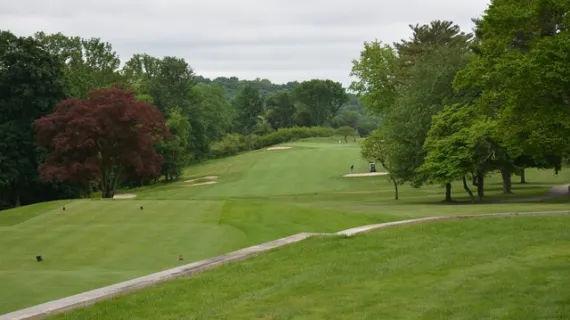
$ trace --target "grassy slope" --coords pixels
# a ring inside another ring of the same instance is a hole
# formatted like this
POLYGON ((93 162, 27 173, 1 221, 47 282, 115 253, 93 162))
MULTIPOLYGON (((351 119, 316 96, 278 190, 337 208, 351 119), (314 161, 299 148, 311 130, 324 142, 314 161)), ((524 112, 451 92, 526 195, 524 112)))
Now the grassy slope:
MULTIPOLYGON (((325 232, 342 230, 354 226, 426 215, 567 209, 567 202, 481 205, 441 205, 442 189, 434 186, 418 189, 402 187, 402 201, 393 201, 391 185, 385 177, 342 179, 352 163, 358 171, 366 171, 368 165, 360 158, 357 144, 339 145, 332 140, 321 139, 291 144, 293 150, 257 151, 188 168, 186 176, 191 178, 214 174, 220 176, 218 185, 189 187, 183 182, 138 190, 139 200, 85 200, 46 203, 0 212, 0 314, 6 312, 161 270, 177 265, 176 256, 183 253, 186 263, 217 255, 250 245, 305 231, 325 232), (43 254, 47 261, 39 265, 33 258, 38 254, 43 254), (60 210, 65 203, 67 211, 60 210)), ((531 185, 515 185, 516 196, 545 192, 552 185, 570 182, 570 173, 566 169, 559 177, 548 171, 529 171, 527 175, 531 185)), ((490 180, 489 196, 493 197, 500 193, 499 179, 495 177, 490 180)))
POLYGON ((203 274, 171 282, 127 296, 100 303, 93 307, 54 317, 54 319, 259 319, 464 319, 570 319, 570 271, 568 267, 570 239, 567 226, 570 221, 568 216, 553 217, 521 217, 435 223, 394 228, 348 238, 341 237, 312 239, 273 251, 240 263, 227 265, 203 274))

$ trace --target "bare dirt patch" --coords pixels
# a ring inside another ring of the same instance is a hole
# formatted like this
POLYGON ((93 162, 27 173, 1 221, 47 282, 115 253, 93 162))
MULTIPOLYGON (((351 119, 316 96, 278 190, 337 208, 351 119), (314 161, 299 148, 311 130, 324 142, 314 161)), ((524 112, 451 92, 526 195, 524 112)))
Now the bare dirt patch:
POLYGON ((136 194, 116 194, 118 195, 114 195, 113 199, 132 199, 136 198, 136 194))
POLYGON ((277 147, 273 147, 267 148, 268 151, 277 150, 287 150, 292 148, 293 147, 283 146, 279 146, 277 147))
POLYGON ((364 177, 381 176, 385 176, 389 174, 388 172, 371 172, 367 173, 359 173, 347 174, 342 177, 364 177))

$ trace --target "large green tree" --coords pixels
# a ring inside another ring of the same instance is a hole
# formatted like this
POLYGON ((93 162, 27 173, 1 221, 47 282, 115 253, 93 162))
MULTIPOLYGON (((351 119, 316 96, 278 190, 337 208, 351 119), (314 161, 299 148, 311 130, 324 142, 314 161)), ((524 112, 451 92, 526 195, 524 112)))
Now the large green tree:
POLYGON ((135 54, 125 64, 121 71, 122 76, 124 77, 124 81, 133 91, 137 95, 137 99, 152 103, 154 99, 150 96, 152 82, 158 74, 161 60, 147 54, 135 54))
POLYGON ((64 89, 65 85, 63 67, 58 57, 52 54, 45 49, 40 42, 30 37, 17 37, 11 33, 0 30, 0 110, 0 168, 0 189, 11 197, 11 203, 17 206, 21 203, 22 192, 38 182, 37 168, 45 152, 36 145, 32 124, 37 119, 53 111, 55 104, 65 97, 64 89))
POLYGON ((189 149, 189 137, 191 128, 189 120, 187 116, 185 116, 181 108, 176 107, 169 110, 169 117, 165 124, 170 132, 170 135, 158 143, 157 150, 163 158, 161 173, 164 177, 166 181, 170 181, 178 179, 182 174, 184 168, 190 161, 188 149, 189 149))
POLYGON ((238 132, 249 136, 253 133, 254 129, 258 123, 259 117, 263 111, 263 101, 258 90, 250 85, 246 85, 239 93, 233 101, 233 105, 237 114, 235 125, 238 132))
POLYGON ((314 79, 312 80, 303 82, 294 89, 293 94, 297 102, 301 103, 306 106, 311 118, 311 125, 320 126, 327 125, 334 116, 336 116, 341 107, 348 101, 348 96, 345 90, 340 83, 329 80, 314 79))
POLYGON ((65 66, 64 71, 68 96, 76 98, 86 98, 91 90, 98 88, 107 87, 122 80, 119 72, 120 62, 119 56, 113 49, 111 44, 98 38, 93 38, 85 39, 78 37, 72 37, 66 36, 60 33, 54 34, 46 34, 43 32, 37 32, 34 37, 51 53, 59 57, 60 62, 65 66))
MULTIPOLYGON (((386 144, 390 144, 391 174, 402 182, 407 182, 418 188, 428 179, 417 170, 423 163, 425 156, 424 143, 432 122, 432 117, 440 112, 446 104, 472 99, 470 91, 464 90, 456 93, 452 84, 457 72, 465 67, 470 58, 470 43, 471 35, 463 33, 458 26, 448 21, 434 21, 429 24, 411 26, 413 34, 410 40, 404 40, 393 45, 396 49, 378 42, 366 43, 359 60, 354 61, 352 76, 358 77, 351 87, 363 96, 364 102, 369 101, 367 106, 382 116, 383 133, 386 137, 386 144)), ((447 183, 446 199, 450 200, 450 190, 451 184, 447 183)))
POLYGON ((207 84, 201 83, 192 88, 192 93, 193 101, 189 109, 190 122, 192 127, 190 139, 190 145, 191 151, 195 160, 200 160, 207 156, 210 150, 210 147, 213 142, 221 140, 224 136, 230 132, 233 120, 235 119, 235 111, 231 106, 230 102, 225 98, 226 92, 222 87, 215 83, 207 84))
POLYGON ((350 84, 350 89, 357 93, 364 103, 369 109, 377 114, 381 114, 393 106, 397 95, 397 83, 396 76, 398 68, 398 64, 396 52, 393 47, 376 40, 372 42, 365 42, 359 58, 352 61, 353 66, 350 75, 356 79, 350 84))
POLYGON ((445 105, 464 101, 467 96, 465 92, 454 92, 452 85, 455 74, 466 65, 470 56, 468 52, 468 43, 464 42, 462 46, 448 47, 435 47, 430 51, 423 51, 422 56, 415 58, 414 64, 407 72, 407 84, 399 87, 398 96, 393 107, 384 118, 384 124, 387 128, 390 143, 401 145, 393 155, 395 162, 392 169, 394 174, 415 186, 420 186, 427 179, 416 171, 422 164, 425 157, 424 143, 432 123, 432 117, 440 112, 445 105))
MULTIPOLYGON (((515 0, 492 1, 482 18, 477 20, 477 57, 458 76, 455 82, 457 88, 476 88, 482 91, 482 95, 478 102, 479 107, 491 118, 495 120, 502 129, 505 147, 510 150, 514 163, 523 166, 547 166, 560 168, 560 159, 570 154, 570 81, 567 76, 569 71, 570 60, 567 53, 570 49, 570 38, 567 13, 570 9, 570 2, 566 1, 535 0, 527 1, 523 7, 515 0)), ((505 190, 509 189, 510 167, 501 168, 505 179, 505 190)))
POLYGON ((279 92, 268 97, 266 102, 266 106, 268 114, 268 122, 272 125, 274 129, 285 128, 290 127, 294 125, 295 105, 294 100, 291 94, 287 92, 279 92))
POLYGON ((497 123, 489 118, 473 105, 454 104, 446 107, 441 113, 435 116, 424 146, 427 153, 424 162, 418 171, 424 174, 431 182, 444 183, 461 179, 465 190, 474 202, 483 200, 484 194, 484 180, 485 174, 500 167, 505 151, 501 144, 501 133, 497 128, 497 123), (477 197, 473 194, 468 185, 466 177, 472 174, 477 177, 477 197))
POLYGON ((164 57, 157 65, 155 74, 151 76, 149 88, 149 94, 153 99, 154 103, 164 114, 168 116, 168 109, 176 106, 182 108, 185 112, 189 112, 190 106, 192 100, 191 89, 195 84, 193 71, 189 64, 182 58, 170 57, 164 57))
POLYGON ((397 78, 399 83, 407 83, 411 76, 410 72, 412 72, 417 59, 438 50, 442 48, 464 48, 466 44, 470 42, 473 36, 472 34, 462 32, 459 26, 451 21, 434 20, 427 24, 423 24, 409 25, 412 32, 412 38, 393 43, 398 55, 398 74, 397 78))

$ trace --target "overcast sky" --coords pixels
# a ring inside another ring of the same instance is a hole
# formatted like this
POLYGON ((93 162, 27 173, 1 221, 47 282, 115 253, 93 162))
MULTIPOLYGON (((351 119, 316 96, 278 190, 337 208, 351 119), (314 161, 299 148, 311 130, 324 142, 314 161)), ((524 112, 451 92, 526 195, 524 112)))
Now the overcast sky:
POLYGON ((326 78, 348 84, 352 58, 357 58, 364 42, 376 39, 391 43, 410 36, 408 24, 425 23, 435 19, 452 20, 471 33, 471 18, 480 16, 487 6, 488 0, 254 0, 10 0, 0 0, 0 29, 8 29, 19 35, 28 35, 40 30, 50 33, 60 32, 83 37, 99 37, 111 43, 124 62, 135 53, 146 53, 159 57, 167 55, 185 58, 197 73, 208 77, 231 76, 250 79, 261 77, 278 83, 316 78, 326 78))

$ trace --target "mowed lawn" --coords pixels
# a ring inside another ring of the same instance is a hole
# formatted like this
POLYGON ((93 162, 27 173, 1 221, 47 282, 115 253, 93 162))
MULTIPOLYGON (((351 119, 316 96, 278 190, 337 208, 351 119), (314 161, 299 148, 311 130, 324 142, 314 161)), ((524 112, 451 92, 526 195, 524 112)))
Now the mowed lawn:
POLYGON ((173 281, 129 295, 98 303, 94 306, 53 317, 53 319, 157 319, 161 320, 172 319, 302 319, 454 319, 570 319, 570 241, 570 216, 495 218, 441 222, 392 228, 352 237, 331 237, 315 238, 261 255, 239 263, 227 265, 196 276, 173 281))
MULTIPOLYGON (((313 139, 289 144, 293 149, 272 151, 260 150, 229 158, 211 161, 188 168, 182 181, 122 192, 138 194, 135 200, 79 200, 50 202, 0 212, 0 314, 180 265, 176 258, 181 253, 187 263, 301 232, 333 232, 361 225, 424 216, 451 214, 526 211, 568 210, 568 198, 538 203, 521 203, 473 205, 442 205, 443 191, 438 185, 417 189, 401 187, 401 201, 392 201, 393 191, 387 177, 357 178, 343 178, 353 163, 357 172, 366 172, 369 164, 360 157, 358 143, 340 144, 334 139, 313 139), (209 176, 219 176, 217 185, 190 186, 184 180, 209 176), (41 263, 35 261, 35 255, 44 255, 45 261, 41 263)), ((514 184, 515 197, 544 194, 551 186, 570 182, 570 169, 556 175, 551 171, 528 170, 527 177, 530 183, 525 185, 514 184)), ((502 199, 499 177, 490 177, 488 193, 490 199, 502 199)), ((463 190, 455 185, 457 200, 466 200, 463 190)))

